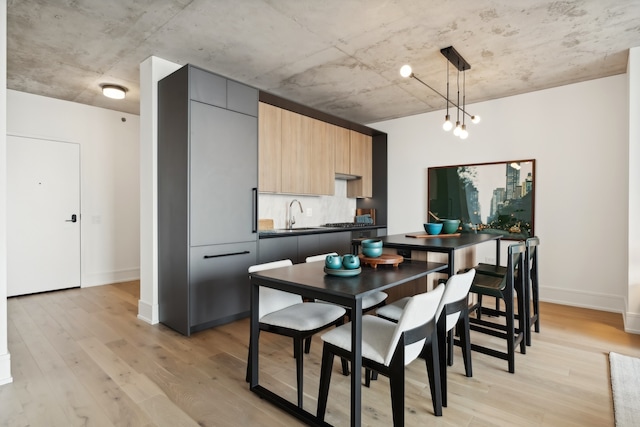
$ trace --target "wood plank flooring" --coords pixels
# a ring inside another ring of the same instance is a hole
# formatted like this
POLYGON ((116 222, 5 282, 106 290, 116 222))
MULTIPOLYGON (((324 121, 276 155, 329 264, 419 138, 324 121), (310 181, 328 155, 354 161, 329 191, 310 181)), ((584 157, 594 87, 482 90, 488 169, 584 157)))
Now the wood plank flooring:
MULTIPOLYGON (((249 392, 245 377, 249 325, 246 319, 185 337, 162 325, 149 325, 137 319, 139 282, 126 282, 112 285, 39 294, 8 299, 8 333, 14 382, 0 387, 0 426, 292 426, 301 423, 249 392)), ((614 426, 613 408, 609 377, 608 351, 640 357, 640 335, 625 334, 621 315, 544 303, 541 307, 542 329, 525 355, 517 354, 515 375, 507 373, 507 362, 473 352, 473 378, 466 378, 458 348, 454 366, 448 369, 449 405, 440 417, 433 416, 425 364, 418 359, 406 368, 406 425, 461 426, 614 426)), ((291 340, 263 332, 261 336, 260 382, 295 402, 295 371, 291 340)), ((388 426, 392 424, 388 380, 381 376, 369 389, 363 387, 363 425, 388 426)), ((349 378, 340 375, 337 358, 328 401, 327 421, 335 425, 348 425, 349 397, 349 378)), ((315 412, 322 341, 317 336, 313 341, 311 354, 305 356, 305 409, 315 412)), ((489 343, 494 339, 473 332, 473 342, 489 343)))

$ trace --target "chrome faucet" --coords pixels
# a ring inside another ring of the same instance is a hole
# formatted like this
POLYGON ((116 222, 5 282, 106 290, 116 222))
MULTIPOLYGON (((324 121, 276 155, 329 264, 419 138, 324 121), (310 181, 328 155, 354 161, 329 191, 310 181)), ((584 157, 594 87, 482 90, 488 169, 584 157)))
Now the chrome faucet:
POLYGON ((295 216, 293 216, 292 209, 292 205, 296 202, 297 202, 300 209, 300 212, 303 213, 303 209, 301 204, 297 199, 293 199, 295 200, 292 200, 289 206, 289 222, 288 227, 289 229, 293 229, 293 225, 295 224, 295 216))

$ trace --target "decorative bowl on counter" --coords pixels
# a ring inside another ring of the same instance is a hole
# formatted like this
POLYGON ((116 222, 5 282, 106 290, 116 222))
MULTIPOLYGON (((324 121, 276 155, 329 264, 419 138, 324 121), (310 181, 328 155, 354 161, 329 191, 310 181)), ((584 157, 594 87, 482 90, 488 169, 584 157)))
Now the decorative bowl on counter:
POLYGON ((373 248, 382 248, 383 244, 382 245, 382 240, 378 239, 366 239, 361 241, 361 245, 364 249, 366 247, 373 248))
POLYGON ((441 223, 424 223, 424 228, 427 233, 431 235, 436 235, 440 234, 443 228, 443 224, 441 223))
POLYGON ((443 226, 442 229, 442 233, 445 234, 452 234, 457 232, 460 222, 460 220, 454 219, 441 219, 441 222, 443 226))
POLYGON ((366 257, 373 258, 379 257, 382 253, 383 248, 381 247, 367 247, 363 246, 362 248, 362 252, 366 257))

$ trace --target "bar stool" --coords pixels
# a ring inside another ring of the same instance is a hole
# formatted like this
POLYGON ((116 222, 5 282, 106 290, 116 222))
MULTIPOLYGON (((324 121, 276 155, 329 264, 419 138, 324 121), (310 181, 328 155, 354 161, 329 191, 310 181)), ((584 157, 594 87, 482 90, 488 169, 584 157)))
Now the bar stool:
POLYGON ((506 352, 499 351, 488 347, 472 343, 472 350, 508 361, 508 369, 510 373, 515 373, 515 349, 519 344, 522 355, 526 353, 525 335, 527 326, 526 318, 524 281, 526 274, 515 274, 524 271, 524 257, 526 248, 524 242, 519 242, 508 246, 508 253, 506 274, 501 277, 497 275, 477 270, 470 292, 482 296, 492 296, 504 301, 505 307, 504 311, 482 307, 480 300, 469 309, 476 312, 476 318, 470 318, 470 329, 506 340, 507 348, 506 352), (487 321, 480 317, 483 312, 493 316, 505 318, 504 323, 487 321), (518 305, 518 328, 515 327, 515 314, 514 299, 516 291, 519 296, 516 300, 518 305))

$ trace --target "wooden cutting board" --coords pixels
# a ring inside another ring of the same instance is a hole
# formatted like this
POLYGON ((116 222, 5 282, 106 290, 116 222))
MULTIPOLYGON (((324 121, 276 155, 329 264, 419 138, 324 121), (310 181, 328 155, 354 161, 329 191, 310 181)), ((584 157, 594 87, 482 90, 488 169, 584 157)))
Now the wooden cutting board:
POLYGON ((418 233, 414 233, 406 234, 406 237, 419 238, 442 238, 455 237, 459 237, 462 233, 446 234, 432 235, 428 234, 425 232, 416 232, 418 233))
POLYGON ((258 230, 270 230, 274 229, 274 223, 273 219, 259 219, 258 230))

